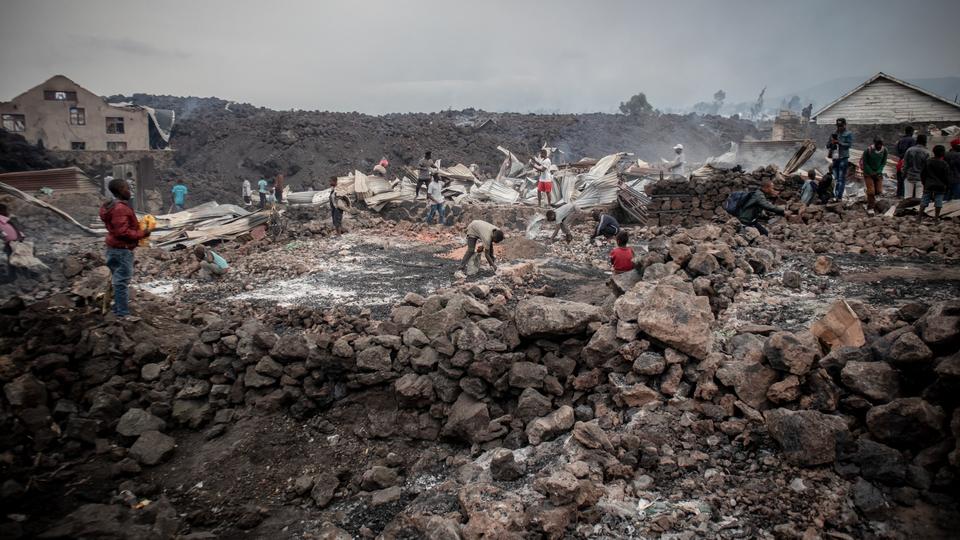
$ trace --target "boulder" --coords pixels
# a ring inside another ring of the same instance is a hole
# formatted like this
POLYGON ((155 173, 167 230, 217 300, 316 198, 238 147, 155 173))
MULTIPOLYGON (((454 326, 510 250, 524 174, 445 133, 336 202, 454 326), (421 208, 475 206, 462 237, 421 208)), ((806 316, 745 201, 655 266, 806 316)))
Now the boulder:
POLYGON ((788 462, 798 465, 809 466, 826 464, 835 461, 837 454, 837 445, 845 442, 849 437, 848 427, 842 418, 809 410, 796 411, 780 408, 766 411, 764 417, 768 432, 780 445, 788 462))
POLYGON ((519 396, 516 413, 525 423, 534 418, 540 417, 545 415, 553 409, 551 400, 533 388, 526 388, 519 396))
POLYGON ((429 375, 419 375, 412 373, 408 373, 396 380, 394 384, 398 402, 401 407, 414 407, 429 406, 435 399, 433 380, 429 375))
POLYGON ((644 384, 643 383, 618 385, 617 390, 614 398, 628 407, 639 407, 655 401, 659 401, 661 397, 660 393, 644 384))
POLYGON ((119 434, 128 437, 137 437, 148 431, 162 431, 166 429, 166 422, 150 413, 140 408, 131 408, 125 413, 121 417, 116 429, 119 434))
POLYGON ((636 374, 653 376, 661 374, 665 370, 666 364, 664 356, 656 352, 648 351, 639 355, 633 362, 632 369, 636 374))
POLYGON ((906 468, 904 460, 899 451, 883 444, 864 438, 857 439, 855 450, 847 459, 859 466, 861 474, 865 479, 890 485, 903 485, 906 479, 906 468))
POLYGON ((795 289, 801 289, 801 277, 799 272, 793 271, 784 271, 782 278, 782 282, 783 286, 788 288, 795 289))
POLYGON ((395 468, 380 466, 374 466, 364 472, 361 478, 360 485, 361 489, 368 491, 379 490, 397 485, 401 479, 395 468))
POLYGON ((248 365, 243 378, 244 386, 256 388, 269 386, 276 383, 275 379, 257 373, 254 365, 248 365))
POLYGON ((270 354, 273 358, 276 358, 285 363, 294 362, 305 362, 310 355, 311 351, 311 344, 303 334, 293 333, 295 334, 286 334, 278 338, 275 346, 271 349, 270 354))
POLYGON ((698 252, 691 257, 687 265, 687 272, 693 277, 710 275, 718 271, 720 266, 716 258, 712 254, 698 252))
POLYGON ((916 325, 924 342, 936 348, 960 345, 960 300, 952 300, 932 306, 921 319, 917 321, 916 325))
POLYGON ((176 445, 175 438, 163 434, 158 431, 145 431, 138 438, 129 451, 129 455, 140 463, 146 465, 155 465, 167 459, 172 453, 176 445))
POLYGON ((452 405, 445 424, 441 432, 442 437, 461 438, 471 443, 482 442, 487 434, 490 421, 488 406, 463 392, 452 405))
POLYGON ((491 455, 490 468, 491 475, 494 480, 501 481, 512 481, 521 478, 524 474, 523 466, 517 462, 513 451, 505 448, 496 448, 491 455))
POLYGON ((544 379, 547 375, 547 369, 544 365, 523 361, 512 364, 510 368, 508 380, 511 387, 518 388, 542 388, 544 379))
POLYGON ((562 335, 579 333, 584 331, 589 323, 600 320, 600 308, 588 304, 545 297, 532 297, 520 301, 516 308, 515 317, 517 328, 521 336, 530 336, 542 334, 562 335))
POLYGON ((846 363, 841 372, 841 382, 850 389, 867 397, 874 401, 884 403, 893 400, 899 391, 899 377, 896 371, 888 364, 884 362, 866 362, 853 361, 846 363))
POLYGON ((615 450, 604 430, 600 427, 598 419, 587 422, 576 422, 572 432, 573 437, 581 444, 587 448, 594 449, 602 449, 609 453, 614 454, 615 450))
POLYGON ((821 276, 834 275, 838 274, 839 270, 831 257, 821 255, 816 258, 813 267, 814 273, 821 276))
POLYGON ((890 361, 900 365, 922 364, 932 359, 933 353, 926 343, 916 334, 912 332, 905 332, 898 336, 890 346, 888 357, 890 361))
POLYGON ((575 417, 573 408, 567 405, 565 405, 547 415, 533 420, 529 422, 526 428, 526 432, 530 445, 538 445, 544 441, 550 440, 567 431, 574 425, 575 417))
POLYGON ((538 478, 534 483, 534 489, 546 496, 551 503, 556 506, 560 506, 569 504, 575 501, 580 490, 580 484, 578 479, 571 473, 565 470, 560 470, 547 477, 538 478))
POLYGON ((47 390, 43 383, 30 373, 27 373, 20 376, 3 386, 4 393, 9 403, 14 406, 27 408, 32 407, 45 406, 47 399, 47 390))
POLYGON ((768 390, 766 395, 768 400, 776 404, 781 404, 794 401, 800 397, 800 382, 798 377, 794 375, 789 375, 782 380, 771 385, 768 390))
POLYGON ((867 412, 866 421, 868 429, 876 440, 899 447, 925 448, 938 441, 944 436, 945 415, 941 407, 933 405, 918 397, 896 399, 886 404, 873 407, 867 412))
POLYGON ((314 478, 313 486, 311 492, 311 497, 317 506, 321 508, 325 507, 332 500, 337 488, 339 485, 339 480, 334 474, 328 473, 323 473, 314 478))
POLYGON ((390 351, 383 346, 373 345, 356 354, 356 363, 358 368, 370 371, 390 371, 392 367, 392 363, 390 351))
POLYGON ((816 361, 821 357, 821 350, 816 338, 809 332, 801 332, 797 334, 781 331, 773 334, 768 338, 764 346, 764 352, 767 359, 773 368, 800 376, 807 374, 816 361))
POLYGON ((417 328, 413 327, 409 327, 403 334, 403 343, 411 347, 415 347, 419 348, 428 345, 430 341, 426 334, 417 328))
POLYGON ((279 378, 283 375, 283 365, 275 361, 269 356, 265 356, 258 361, 258 362, 255 366, 255 371, 260 374, 274 379, 279 378))
POLYGON ((724 385, 733 388, 737 396, 752 407, 759 408, 766 402, 766 398, 769 388, 778 380, 778 372, 762 364, 743 361, 730 361, 724 363, 716 372, 716 378, 724 385))
POLYGON ((713 345, 713 336, 711 328, 714 318, 708 299, 684 292, 666 284, 638 284, 644 286, 620 297, 614 305, 619 318, 628 322, 636 321, 640 330, 651 338, 701 360, 706 358, 713 345))

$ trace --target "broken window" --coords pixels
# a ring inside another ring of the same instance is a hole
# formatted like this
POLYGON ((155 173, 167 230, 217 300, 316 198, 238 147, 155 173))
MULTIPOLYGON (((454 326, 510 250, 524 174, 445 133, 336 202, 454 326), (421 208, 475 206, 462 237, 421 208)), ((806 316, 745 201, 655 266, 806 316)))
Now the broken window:
MULTIPOLYGON (((123 141, 111 141, 107 143, 107 151, 127 151, 127 143, 123 141)), ((122 123, 121 126, 122 129, 122 123)))
POLYGON ((85 150, 85 142, 79 141, 73 141, 75 142, 71 142, 71 150, 85 150))
POLYGON ((121 117, 106 117, 106 133, 111 134, 121 134, 125 133, 124 128, 124 119, 121 117))
POLYGON ((66 91, 44 90, 44 100, 61 101, 77 101, 77 93, 74 91, 66 91))
POLYGON ((69 111, 69 117, 71 125, 85 125, 85 109, 83 108, 71 107, 69 111))
POLYGON ((25 116, 21 114, 2 114, 2 128, 10 132, 25 132, 25 116))

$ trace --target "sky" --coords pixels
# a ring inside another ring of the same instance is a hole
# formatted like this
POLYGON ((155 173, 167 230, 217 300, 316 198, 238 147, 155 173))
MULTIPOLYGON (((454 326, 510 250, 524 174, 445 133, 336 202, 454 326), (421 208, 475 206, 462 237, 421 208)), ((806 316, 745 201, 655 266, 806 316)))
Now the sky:
POLYGON ((768 96, 786 95, 835 78, 883 72, 905 79, 960 75, 960 34, 957 30, 956 0, 891 1, 887 0, 730 0, 594 1, 454 0, 193 0, 189 1, 3 0, 0 23, 0 100, 7 100, 53 75, 62 74, 100 95, 136 93, 211 96, 277 109, 352 111, 373 113, 437 111, 472 107, 492 111, 543 112, 613 112, 620 102, 641 91, 657 109, 677 108, 709 100, 717 89, 726 90, 728 102, 753 101, 764 85, 768 96))

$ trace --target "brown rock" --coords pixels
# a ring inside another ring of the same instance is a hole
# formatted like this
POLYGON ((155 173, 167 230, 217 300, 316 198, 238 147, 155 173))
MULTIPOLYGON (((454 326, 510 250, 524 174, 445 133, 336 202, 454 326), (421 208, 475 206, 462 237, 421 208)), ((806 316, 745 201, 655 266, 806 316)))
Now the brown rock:
POLYGON ((767 359, 773 368, 788 372, 797 375, 805 375, 822 355, 817 339, 809 331, 796 334, 788 332, 777 332, 771 335, 765 343, 764 352, 767 359))
POLYGON ((899 390, 899 378, 897 372, 888 364, 884 362, 862 362, 852 361, 847 363, 841 372, 841 380, 843 384, 852 390, 878 402, 887 402, 895 398, 899 390))
POLYGON ((832 463, 836 458, 837 445, 847 440, 849 433, 846 425, 842 418, 813 411, 791 411, 783 408, 770 410, 764 413, 767 428, 771 435, 782 447, 787 461, 795 464, 808 466, 832 463))

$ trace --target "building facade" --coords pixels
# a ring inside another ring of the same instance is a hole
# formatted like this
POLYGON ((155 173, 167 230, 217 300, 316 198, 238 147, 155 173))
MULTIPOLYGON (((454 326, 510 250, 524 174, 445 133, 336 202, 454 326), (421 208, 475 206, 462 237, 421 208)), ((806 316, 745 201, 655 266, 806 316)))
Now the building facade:
POLYGON ((0 102, 0 127, 8 131, 22 135, 31 143, 42 143, 44 147, 55 150, 122 151, 150 149, 150 116, 145 108, 134 106, 117 106, 106 103, 103 98, 77 84, 65 76, 57 75, 17 96, 8 102, 0 102))
POLYGON ((960 122, 960 105, 916 86, 881 72, 821 109, 813 117, 817 125, 833 125, 837 118, 846 118, 848 125, 918 124, 952 122, 960 122))

